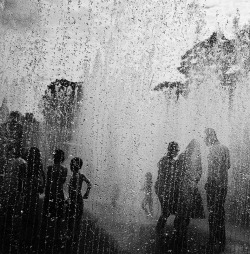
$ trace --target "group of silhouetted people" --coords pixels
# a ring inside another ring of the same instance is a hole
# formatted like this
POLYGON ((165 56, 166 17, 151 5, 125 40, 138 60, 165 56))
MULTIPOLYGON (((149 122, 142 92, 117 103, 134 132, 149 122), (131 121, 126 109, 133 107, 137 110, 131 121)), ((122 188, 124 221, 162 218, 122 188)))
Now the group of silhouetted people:
MULTIPOLYGON (((178 156, 177 160, 175 160, 179 152, 179 147, 178 143, 174 142, 169 143, 167 154, 159 161, 158 166, 159 170, 157 180, 155 184, 155 191, 159 199, 161 206, 161 215, 158 221, 156 228, 159 246, 168 244, 168 249, 172 253, 188 253, 187 235, 188 227, 191 218, 205 218, 205 215, 201 196, 199 192, 197 184, 199 183, 202 173, 202 169, 200 145, 197 140, 193 139, 188 145, 183 153, 178 156), (171 214, 175 215, 174 228, 171 238, 165 239, 164 228, 168 218, 171 214)), ((208 173, 205 186, 207 197, 207 206, 209 213, 209 238, 208 242, 204 247, 203 253, 222 253, 225 249, 226 238, 225 231, 225 213, 224 206, 227 193, 228 170, 230 167, 230 157, 228 148, 220 143, 217 138, 216 133, 212 128, 205 129, 205 144, 209 147, 208 160, 208 173)))
POLYGON ((53 165, 47 167, 46 174, 42 163, 42 158, 40 150, 35 146, 25 150, 20 143, 20 136, 21 130, 15 112, 10 115, 9 121, 1 126, 2 139, 1 144, 4 149, 4 160, 1 164, 0 195, 0 218, 1 222, 0 237, 0 253, 59 253, 64 245, 69 248, 64 253, 71 253, 72 248, 77 248, 80 234, 83 211, 83 200, 88 198, 91 187, 90 181, 80 172, 83 162, 81 158, 77 157, 73 158, 70 163, 70 170, 73 172, 69 182, 69 198, 65 200, 63 188, 67 178, 68 170, 62 164, 65 159, 65 155, 63 151, 59 149, 55 150, 53 156, 53 165), (82 188, 83 182, 87 182, 87 192, 82 196, 82 188), (43 204, 39 201, 41 194, 45 194, 43 204))
MULTIPOLYGON (((0 237, 0 253, 62 253, 62 248, 66 248, 65 253, 70 253, 78 247, 84 205, 83 200, 88 198, 91 187, 90 181, 80 172, 83 165, 82 159, 78 157, 73 158, 70 163, 71 176, 68 187, 69 198, 65 200, 64 187, 68 173, 67 168, 63 166, 65 155, 62 150, 56 149, 53 154, 53 165, 48 166, 46 172, 43 166, 41 152, 37 147, 32 147, 27 150, 23 148, 21 143, 22 129, 18 121, 18 114, 12 112, 7 122, 1 125, 0 132, 1 157, 0 168, 0 218, 1 222, 0 237), (87 185, 87 192, 82 196, 82 187, 84 181, 87 185), (40 197, 44 193, 44 200, 41 206, 40 197)), ((157 242, 160 250, 162 245, 168 244, 168 249, 174 253, 186 253, 188 249, 187 232, 191 218, 205 218, 203 203, 197 186, 201 178, 202 172, 201 153, 199 141, 193 139, 182 153, 178 156, 180 150, 178 143, 173 141, 168 144, 167 154, 161 158, 158 164, 158 176, 154 186, 161 205, 161 215, 156 226, 157 242), (166 239, 165 232, 165 226, 169 215, 175 215, 173 234, 166 239)), ((205 132, 205 144, 209 147, 208 160, 208 172, 205 187, 207 195, 207 203, 209 214, 209 240, 203 253, 219 253, 224 251, 226 239, 225 230, 225 213, 224 206, 227 193, 228 170, 230 166, 230 157, 228 148, 221 144, 218 140, 214 129, 208 128, 205 132)), ((143 189, 145 196, 142 203, 142 208, 148 216, 152 216, 153 210, 152 187, 153 183, 152 174, 148 171, 143 189)), ((118 185, 115 189, 115 194, 111 201, 111 206, 116 207, 119 194, 118 185)))

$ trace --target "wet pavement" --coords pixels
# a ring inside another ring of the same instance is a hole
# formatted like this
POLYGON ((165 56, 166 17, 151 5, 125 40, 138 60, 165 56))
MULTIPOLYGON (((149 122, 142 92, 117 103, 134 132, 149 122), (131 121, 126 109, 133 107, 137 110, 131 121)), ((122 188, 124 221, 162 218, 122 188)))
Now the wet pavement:
MULTIPOLYGON (((125 211, 118 207, 114 208, 108 204, 104 204, 97 202, 87 201, 85 205, 79 245, 71 246, 64 242, 61 244, 59 249, 49 252, 43 252, 37 251, 32 253, 56 253, 67 254, 69 253, 90 254, 154 254, 169 253, 168 242, 168 236, 172 233, 174 216, 171 215, 166 226, 165 244, 161 247, 157 244, 155 232, 155 227, 157 220, 157 216, 154 218, 148 218, 141 213, 138 222, 138 217, 132 212, 125 211)), ((227 241, 226 250, 222 253, 227 254, 250 254, 250 238, 249 229, 232 226, 227 223, 226 229, 227 235, 227 241)), ((205 250, 201 247, 206 243, 208 236, 208 226, 206 220, 192 220, 189 228, 188 237, 188 244, 189 254, 205 254, 205 250)), ((6 253, 21 253, 13 250, 12 252, 0 252, 1 254, 6 253)))
MULTIPOLYGON (((86 206, 89 212, 93 211, 92 216, 95 216, 97 224, 113 237, 118 246, 118 253, 122 253, 122 251, 126 251, 126 253, 137 254, 151 254, 170 253, 167 248, 160 249, 156 242, 155 227, 158 218, 145 218, 145 220, 138 223, 129 220, 131 214, 124 218, 121 210, 112 208, 108 205, 97 203, 99 202, 93 203, 89 202, 86 206)), ((226 248, 223 254, 250 254, 250 229, 236 227, 227 223, 226 227, 227 241, 226 248)), ((205 254, 204 246, 208 238, 208 224, 206 219, 202 220, 192 220, 190 224, 188 235, 188 249, 190 254, 205 254)), ((170 216, 166 228, 166 240, 171 233, 174 217, 174 216, 170 216)))

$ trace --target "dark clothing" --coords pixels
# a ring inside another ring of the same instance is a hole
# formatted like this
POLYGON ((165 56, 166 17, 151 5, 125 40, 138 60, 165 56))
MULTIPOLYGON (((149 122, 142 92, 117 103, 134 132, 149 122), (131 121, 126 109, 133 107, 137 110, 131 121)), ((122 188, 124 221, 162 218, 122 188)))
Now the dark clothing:
POLYGON ((174 223, 175 234, 174 237, 175 246, 179 248, 178 250, 187 248, 187 233, 189 224, 192 217, 197 218, 205 218, 203 203, 202 205, 202 199, 198 189, 197 184, 200 179, 202 172, 202 168, 200 152, 198 146, 191 142, 187 147, 185 152, 181 154, 176 162, 176 166, 180 174, 178 200, 177 206, 176 217, 174 223))
POLYGON ((39 195, 43 193, 43 191, 45 183, 45 177, 42 164, 39 165, 37 170, 36 168, 34 171, 35 173, 31 175, 27 173, 27 175, 25 181, 25 189, 24 187, 25 194, 24 192, 25 198, 25 210, 29 215, 34 209, 36 210, 37 209, 36 206, 38 205, 39 195))
POLYGON ((211 183, 207 185, 207 202, 209 214, 209 242, 212 244, 219 244, 224 247, 225 247, 226 236, 225 231, 225 211, 224 206, 227 193, 227 188, 222 188, 215 183, 211 183))
POLYGON ((39 238, 41 253, 59 253, 61 248, 63 244, 62 240, 64 231, 63 229, 64 225, 63 220, 65 213, 64 214, 65 201, 63 189, 63 186, 66 180, 67 174, 67 169, 59 164, 54 164, 53 166, 49 166, 48 168, 46 181, 45 194, 43 206, 43 214, 42 218, 40 234, 39 238))
POLYGON ((165 156, 159 161, 158 165, 158 169, 159 168, 157 180, 155 184, 155 191, 158 197, 161 204, 163 214, 175 214, 177 210, 177 206, 179 191, 179 184, 181 175, 179 174, 181 173, 176 166, 176 162, 174 159, 167 157, 169 156, 165 156))
POLYGON ((10 208, 15 214, 19 214, 23 208, 22 197, 26 171, 26 165, 21 159, 17 158, 17 159, 12 158, 14 159, 9 159, 6 164, 5 171, 5 175, 3 176, 2 185, 0 191, 1 195, 0 196, 1 207, 4 209, 6 208, 10 208))
POLYGON ((8 150, 10 150, 10 147, 15 148, 17 154, 21 152, 22 142, 23 133, 23 129, 22 125, 17 122, 13 121, 9 121, 11 122, 4 123, 0 125, 0 174, 4 174, 5 172, 6 164, 9 156, 8 155, 8 150))
POLYGON ((216 182, 217 186, 219 186, 222 188, 227 188, 228 182, 228 171, 230 167, 230 156, 229 149, 225 146, 217 142, 209 148, 208 161, 208 174, 207 183, 209 184, 213 184, 213 182, 216 182))
POLYGON ((0 248, 7 249, 12 245, 18 248, 21 243, 21 230, 20 226, 21 224, 24 206, 23 197, 23 193, 24 181, 26 170, 26 165, 23 161, 18 158, 13 158, 6 161, 6 172, 2 180, 2 185, 0 191, 0 216, 2 220, 2 225, 0 231, 0 248))
POLYGON ((44 209, 45 215, 52 217, 56 217, 61 218, 63 217, 64 209, 65 198, 64 197, 63 186, 66 180, 67 174, 67 169, 64 167, 60 165, 54 165, 48 167, 46 183, 44 202, 44 209))
POLYGON ((190 215, 192 219, 204 219, 205 217, 205 213, 202 198, 200 193, 198 187, 196 187, 194 188, 193 197, 191 213, 190 215))
MULTIPOLYGON (((17 152, 21 152, 22 143, 23 133, 23 128, 21 124, 15 121, 9 121, 11 122, 3 123, 0 127, 0 136, 2 149, 5 146, 10 145, 14 147, 19 151, 17 152)), ((4 152, 6 152, 5 150, 4 152)))
POLYGON ((230 156, 229 149, 225 146, 221 144, 217 141, 209 148, 208 161, 208 175, 207 182, 205 186, 207 194, 207 201, 209 213, 209 242, 211 246, 217 245, 218 244, 223 251, 225 244, 226 239, 225 230, 225 211, 224 206, 227 193, 228 175, 228 170, 230 167, 230 156))
MULTIPOLYGON (((25 181, 24 190, 24 198, 23 221, 22 220, 23 227, 23 231, 24 235, 23 236, 27 246, 31 246, 33 243, 38 232, 39 202, 39 194, 41 194, 42 193, 44 188, 45 178, 42 164, 40 164, 37 169, 33 170, 32 174, 28 172, 27 172, 25 181)), ((32 169, 30 169, 28 165, 26 170, 32 170, 32 169)))
POLYGON ((161 215, 159 219, 156 227, 156 231, 158 236, 162 237, 164 231, 165 225, 170 214, 174 214, 177 212, 177 208, 179 191, 179 185, 181 177, 180 172, 176 166, 176 161, 172 158, 166 155, 159 161, 158 166, 159 170, 157 179, 155 185, 155 191, 159 199, 161 206, 161 215))

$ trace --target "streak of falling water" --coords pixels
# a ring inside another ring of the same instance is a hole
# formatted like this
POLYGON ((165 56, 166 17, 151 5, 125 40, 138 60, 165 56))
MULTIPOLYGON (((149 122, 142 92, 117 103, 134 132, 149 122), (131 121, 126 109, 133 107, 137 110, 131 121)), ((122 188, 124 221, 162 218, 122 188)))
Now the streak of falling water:
MULTIPOLYGON (((245 202, 244 189, 249 178, 249 126, 250 98, 248 77, 237 82, 231 113, 229 112, 228 91, 221 89, 215 74, 210 70, 205 71, 200 78, 196 73, 190 83, 191 92, 186 100, 182 96, 177 102, 174 91, 159 93, 150 91, 150 83, 156 69, 161 68, 159 72, 163 77, 167 69, 174 67, 167 64, 172 59, 165 56, 171 54, 178 46, 186 48, 186 41, 191 40, 189 46, 193 46, 193 39, 190 32, 191 26, 187 25, 183 13, 184 8, 165 3, 161 5, 156 1, 144 1, 153 6, 147 6, 140 3, 130 9, 118 4, 114 7, 117 17, 123 17, 116 24, 110 23, 111 28, 104 37, 104 47, 100 38, 94 38, 92 48, 102 48, 102 57, 100 50, 94 56, 93 67, 88 75, 84 76, 84 97, 81 110, 78 117, 78 125, 75 131, 70 154, 82 157, 84 162, 83 171, 94 185, 89 199, 86 203, 86 207, 98 215, 98 218, 111 225, 112 221, 119 222, 148 223, 142 211, 141 204, 143 197, 141 189, 144 182, 146 172, 151 172, 155 181, 157 174, 157 163, 166 151, 168 141, 177 140, 183 150, 192 138, 197 138, 201 142, 202 150, 203 176, 199 187, 202 192, 204 205, 206 201, 203 187, 206 177, 207 170, 206 159, 206 149, 203 143, 203 132, 206 127, 213 127, 216 131, 221 142, 230 148, 232 164, 229 174, 229 199, 233 196, 237 201, 233 210, 227 210, 227 213, 237 210, 235 214, 236 219, 240 219, 242 211, 247 209, 241 205, 245 202), (154 62, 147 56, 140 58, 147 50, 152 51, 153 58, 159 60, 154 62), (165 20, 164 12, 168 11, 172 12, 170 21, 165 20), (118 70, 111 69, 119 62, 118 70), (156 49, 151 49, 148 44, 153 44, 156 49), (184 24, 178 28, 174 23, 184 24), (132 32, 138 32, 135 36, 131 36, 132 32), (152 41, 146 39, 153 37, 152 41), (137 23, 133 23, 135 18, 137 23)), ((23 111, 36 104, 30 100, 35 97, 35 93, 22 79, 18 90, 12 84, 12 90, 7 91, 12 97, 12 108, 19 108, 16 104, 20 104, 23 111), (33 94, 24 100, 23 96, 29 90, 33 94)), ((154 219, 159 218, 159 203, 154 195, 154 219)), ((102 14, 104 10, 96 6, 96 13, 100 20, 104 22, 102 14)), ((93 26, 91 31, 98 33, 101 29, 98 22, 97 29, 93 26)), ((70 66, 64 73, 71 71, 75 77, 75 69, 70 66)), ((26 64, 28 52, 21 58, 26 64)), ((3 82, 2 91, 7 90, 7 85, 3 82)), ((50 69, 45 76, 53 76, 50 69)), ((49 57, 44 62, 50 67, 49 57)), ((52 62, 60 69, 62 65, 52 62)), ((25 67, 17 65, 23 71, 25 67)), ((132 233, 134 229, 132 227, 128 229, 132 233)), ((13 76, 7 73, 3 73, 7 76, 13 76)), ((71 59, 76 60, 75 56, 71 59)), ((71 25, 69 30, 73 29, 71 25)))

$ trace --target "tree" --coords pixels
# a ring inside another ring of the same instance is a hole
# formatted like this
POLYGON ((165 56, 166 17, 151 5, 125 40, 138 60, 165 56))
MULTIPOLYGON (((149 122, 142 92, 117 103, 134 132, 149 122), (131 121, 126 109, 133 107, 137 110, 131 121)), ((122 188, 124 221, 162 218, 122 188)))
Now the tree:
POLYGON ((42 112, 44 116, 46 124, 46 134, 49 141, 50 151, 51 153, 55 148, 59 147, 67 151, 68 147, 67 142, 71 140, 74 123, 75 115, 79 107, 82 95, 82 88, 80 83, 72 82, 65 79, 57 80, 48 85, 48 86, 44 96, 42 98, 42 102, 43 108, 42 112))

